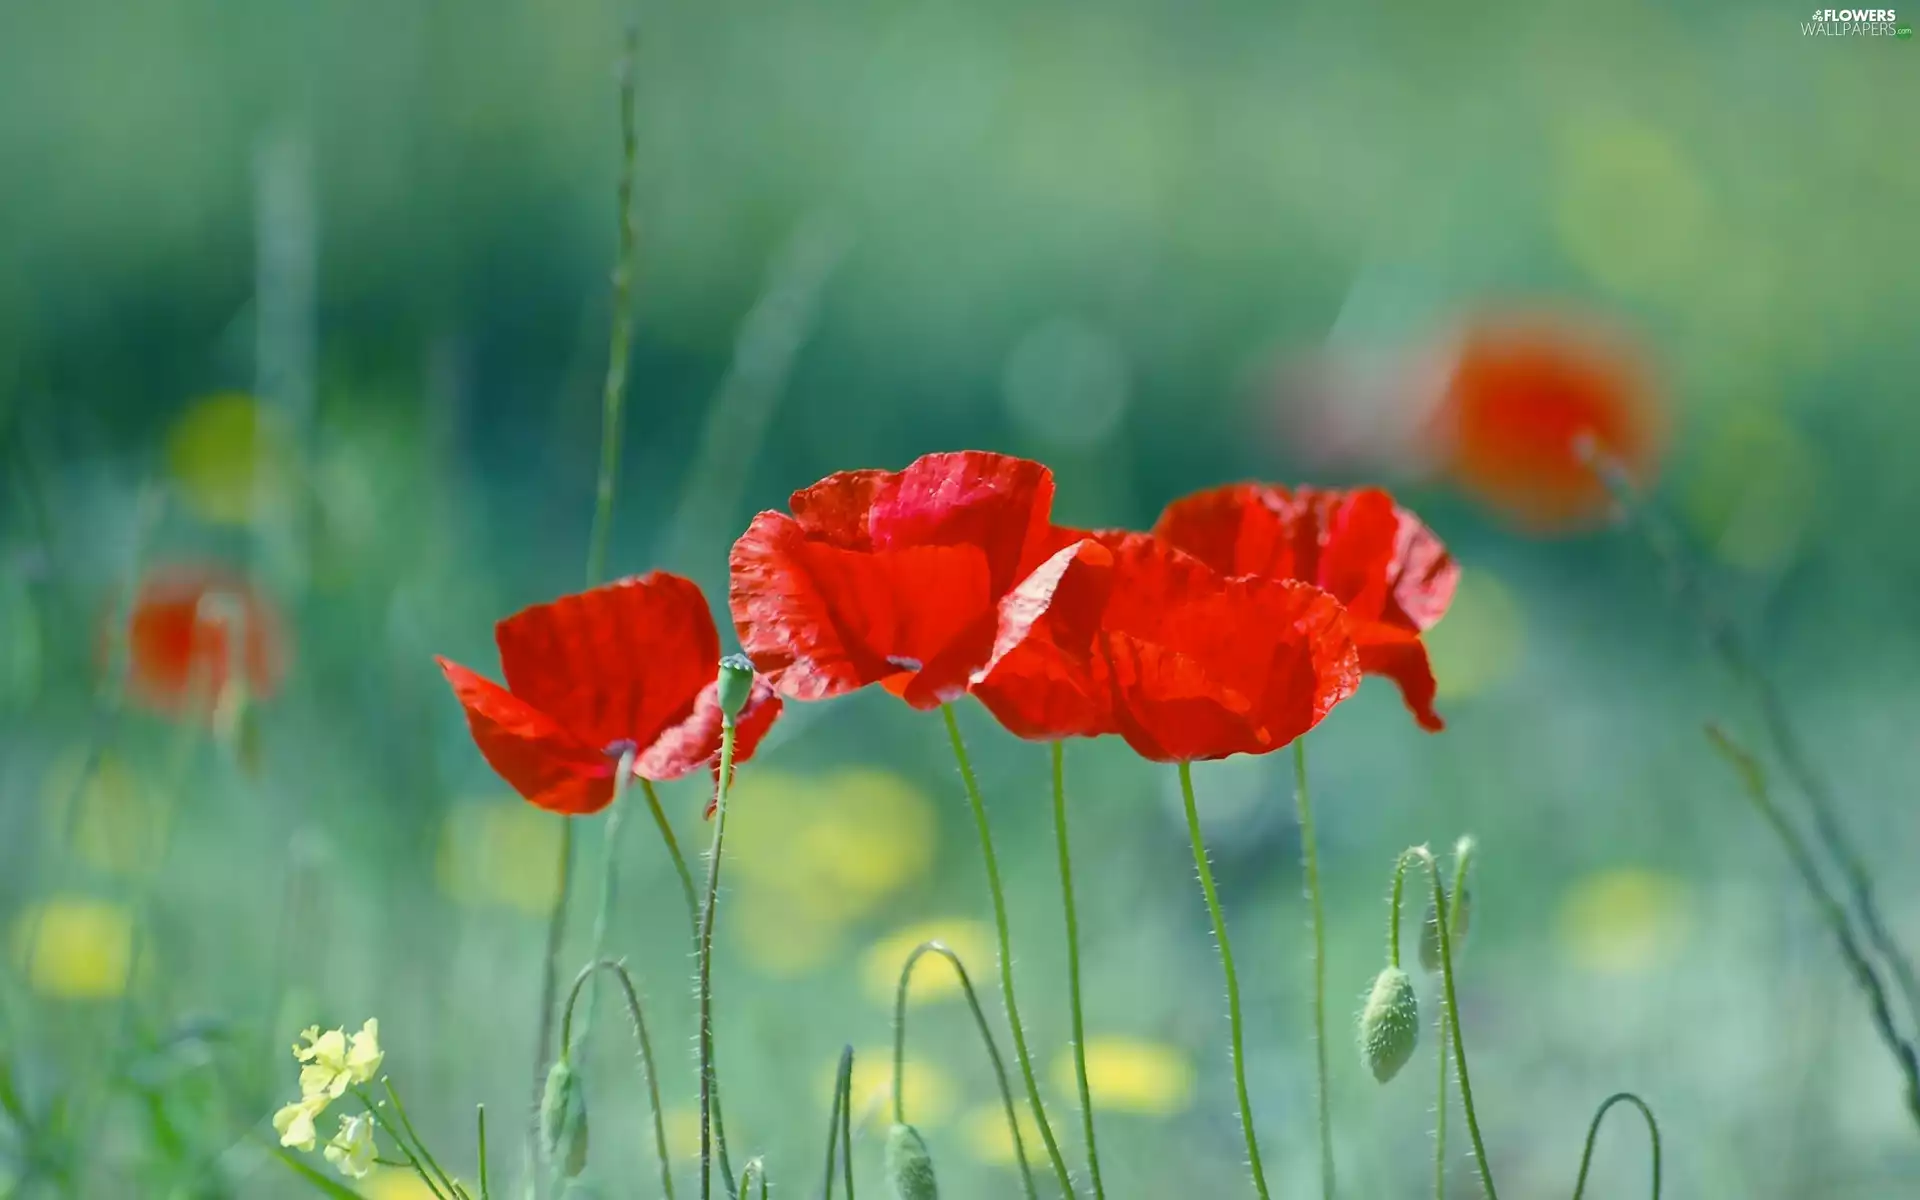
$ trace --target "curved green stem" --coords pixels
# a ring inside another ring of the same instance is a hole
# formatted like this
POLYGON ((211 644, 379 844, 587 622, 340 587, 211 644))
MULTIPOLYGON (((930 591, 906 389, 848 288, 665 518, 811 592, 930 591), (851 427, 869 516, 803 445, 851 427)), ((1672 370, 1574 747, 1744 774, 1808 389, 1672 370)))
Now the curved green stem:
POLYGON ((1396 863, 1393 881, 1391 916, 1390 953, 1392 965, 1399 966, 1399 932, 1404 874, 1409 863, 1418 862, 1425 867, 1432 885, 1444 985, 1445 1010, 1451 1031, 1463 1109, 1487 1200, 1498 1200, 1497 1191, 1485 1149, 1471 1090, 1470 1073, 1458 1011, 1448 902, 1437 864, 1427 847, 1419 846, 1403 851, 1396 863))
POLYGON ((1573 1200, 1580 1200, 1584 1194, 1593 1153, 1598 1133, 1608 1111, 1617 1103, 1625 1101, 1638 1108, 1648 1127, 1651 1149, 1651 1200, 1658 1200, 1661 1193, 1662 1165, 1661 1140, 1658 1122, 1649 1106, 1637 1095, 1631 1092, 1621 1092, 1611 1096, 1601 1103, 1592 1119, 1587 1135, 1573 1200))
POLYGON ((401 1130, 393 1124, 363 1088, 355 1087, 354 1093, 376 1125, 383 1130, 400 1150, 411 1168, 437 1200, 454 1200, 449 1194, 442 1191, 441 1187, 401 1130))
POLYGON ((758 1200, 767 1200, 768 1192, 768 1183, 762 1159, 756 1157, 747 1161, 743 1166, 739 1179, 738 1195, 741 1200, 753 1200, 748 1194, 749 1186, 758 1183, 758 1200))
POLYGON ((854 1052, 851 1044, 843 1047, 837 1067, 833 1106, 830 1112, 823 1190, 824 1200, 833 1200, 836 1148, 843 1139, 845 1141, 844 1172, 847 1200, 853 1200, 852 1150, 850 1133, 851 1079, 854 1052))
MULTIPOLYGON (((651 781, 641 777, 640 784, 652 816, 680 883, 687 909, 695 959, 699 957, 701 930, 701 905, 687 861, 651 781)), ((716 1057, 712 1083, 712 1120, 715 1142, 718 1148, 721 1177, 729 1192, 735 1191, 734 1177, 727 1148, 716 1057)))
POLYGON ((476 1108, 478 1172, 478 1185, 480 1189, 480 1200, 491 1200, 486 1114, 484 1103, 476 1108))
POLYGON ((993 907, 998 945, 999 973, 1015 1051, 1031 1108, 1064 1197, 1075 1197, 1070 1176, 1049 1123, 1035 1077, 1016 1000, 1008 919, 1004 896, 983 799, 951 704, 943 704, 941 710, 955 755, 958 762, 979 837, 993 907))
POLYGON ((1003 1060, 969 975, 958 955, 938 940, 921 943, 909 954, 903 965, 896 992, 894 1018, 894 1048, 892 1110, 894 1123, 906 1124, 903 1094, 905 1051, 906 1008, 913 971, 921 958, 927 954, 934 954, 945 959, 955 972, 979 1031, 999 1088, 1025 1193, 1029 1200, 1036 1200, 1035 1186, 1027 1160, 1013 1095, 1003 1060))
POLYGON ((1324 918, 1314 823, 1307 777, 1304 735, 1294 740, 1295 797, 1302 841, 1303 871, 1311 912, 1313 947, 1313 1005, 1317 1078, 1317 1109, 1320 1144, 1322 1189, 1325 1200, 1331 1200, 1337 1190, 1331 1129, 1328 1054, 1326 1028, 1326 955, 1324 918))
POLYGON ((1051 745, 1053 789, 1053 807, 1066 934, 1067 960, 1074 1065, 1092 1186, 1096 1200, 1105 1200, 1095 1135, 1095 1118, 1091 1098, 1086 1059, 1077 913, 1074 897, 1064 775, 1064 742, 1056 739, 1051 745))
POLYGON ((712 844, 709 853, 708 874, 699 930, 698 968, 701 1170, 701 1200, 710 1200, 714 1146, 718 1140, 712 1121, 714 1086, 712 1007, 712 947, 730 787, 732 779, 736 727, 730 717, 723 725, 712 844))
MULTIPOLYGON (((1446 1146, 1448 1098, 1448 1049, 1451 1037, 1444 1010, 1436 1019, 1439 1044, 1436 1107, 1435 1156, 1434 1180, 1436 1200, 1444 1200, 1446 1181, 1446 1146)), ((1467 871, 1472 851, 1472 842, 1463 838, 1457 846, 1454 858, 1454 873, 1450 895, 1455 898, 1455 907, 1448 917, 1450 934, 1456 941, 1460 935, 1458 898, 1463 897, 1467 871)))
MULTIPOLYGON (((603 958, 588 964, 576 976, 562 1017, 561 1050, 563 1057, 571 1057, 574 1042, 572 1028, 573 1013, 584 985, 597 971, 613 973, 622 989, 633 1029, 647 1090, 662 1188, 666 1200, 674 1198, 671 1163, 653 1054, 642 1003, 637 988, 625 966, 617 961, 603 958)), ((482 1159, 482 1185, 485 1189, 484 1145, 482 1159)), ((583 1020, 581 1036, 586 1037, 587 1025, 583 1020)), ((481 1128, 484 1139, 484 1114, 481 1128)))
POLYGON ((1232 1063, 1241 1121, 1253 1183, 1261 1200, 1268 1200, 1269 1194, 1257 1142, 1245 1071, 1240 993, 1229 938, 1205 847, 1192 784, 1190 763, 1182 761, 1178 767, 1186 818, 1196 867, 1218 944, 1228 998, 1232 1063))
POLYGON ((461 1190, 448 1173, 441 1167, 417 1132, 391 1079, 383 1075, 381 1082, 407 1135, 418 1149, 420 1156, 451 1195, 459 1195, 461 1190))

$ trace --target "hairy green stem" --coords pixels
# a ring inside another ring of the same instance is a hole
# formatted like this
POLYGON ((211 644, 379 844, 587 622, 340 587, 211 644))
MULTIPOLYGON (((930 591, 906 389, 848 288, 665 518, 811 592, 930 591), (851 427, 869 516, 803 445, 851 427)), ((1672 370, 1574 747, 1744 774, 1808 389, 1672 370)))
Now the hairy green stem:
POLYGON ((455 1200, 450 1194, 442 1191, 436 1179, 399 1128, 394 1125, 364 1089, 356 1087, 353 1092, 377 1126, 384 1131, 401 1151, 410 1167, 438 1200, 455 1200))
POLYGON ((1024 1191, 1029 1200, 1036 1200, 1035 1186, 1027 1160, 1015 1103, 1004 1062, 970 977, 958 955, 942 943, 936 940, 921 943, 908 956, 903 965, 896 991, 894 1017, 894 1046, 892 1110, 894 1123, 906 1123, 903 1091, 906 1031, 906 1009, 912 975, 919 960, 928 953, 944 958, 954 970, 978 1028, 1000 1092, 1024 1191))
POLYGON ((1304 735, 1294 740, 1295 797, 1302 842, 1303 875, 1310 906, 1313 947, 1313 1004, 1317 1081, 1317 1110, 1323 1198, 1331 1200, 1337 1191, 1331 1127, 1328 1052, 1326 1029, 1326 954, 1324 914, 1313 813, 1308 786, 1304 735))
POLYGON ((427 1165, 450 1194, 459 1194, 461 1189, 433 1156, 430 1149, 419 1135, 411 1120, 397 1090, 389 1077, 382 1076, 381 1083, 403 1127, 427 1165))
POLYGON ((1651 1200, 1658 1200, 1661 1193, 1662 1165, 1661 1140, 1658 1122, 1650 1108, 1638 1095, 1630 1092, 1621 1092, 1610 1096, 1600 1104, 1590 1124, 1582 1157, 1573 1200, 1582 1200, 1598 1133, 1607 1113, 1616 1103, 1625 1102, 1635 1106, 1643 1116, 1648 1127, 1651 1151, 1651 1200))
POLYGON ((738 1193, 740 1200, 753 1200, 748 1194, 749 1187, 757 1183, 759 1200, 766 1200, 768 1193, 768 1182, 762 1160, 754 1157, 745 1163, 740 1174, 738 1193))
POLYGON ((1743 791, 1786 850, 1794 868, 1822 918, 1831 929, 1846 965, 1867 1000, 1874 1028, 1894 1059, 1904 1081, 1906 1105, 1916 1121, 1920 1121, 1920 1056, 1911 1042, 1899 1033, 1885 987, 1855 935, 1844 906, 1825 881, 1809 847, 1773 798, 1759 762, 1715 724, 1705 727, 1710 742, 1734 770, 1743 785, 1743 791))
MULTIPOLYGON (((701 904, 689 866, 651 781, 641 778, 641 787, 656 825, 682 888, 687 909, 694 956, 697 964, 700 951, 701 927, 701 904)), ((717 1146, 722 1182, 730 1193, 736 1190, 726 1140, 716 1055, 714 1062, 711 1099, 714 1140, 717 1146)))
MULTIPOLYGON (((633 204, 637 159, 636 98, 637 22, 628 23, 620 69, 621 168, 617 188, 619 215, 619 244, 612 275, 608 362, 602 397, 601 455, 596 486, 595 507, 586 560, 586 586, 597 586, 603 578, 617 486, 632 323, 631 297, 637 228, 633 204)), ((564 818, 559 861, 560 890, 547 930, 536 1032, 536 1049, 533 1085, 535 1124, 532 1143, 538 1145, 537 1114, 550 1056, 554 1006, 557 999, 561 952, 565 933, 575 839, 572 818, 564 818)))
POLYGON ((1399 964, 1399 933, 1404 875, 1408 864, 1417 862, 1424 866, 1431 880, 1444 985, 1444 1005, 1451 1033, 1464 1113, 1487 1200, 1498 1200, 1497 1191, 1485 1149, 1471 1090, 1470 1073, 1461 1027, 1456 993, 1448 901, 1437 864, 1427 847, 1419 846, 1404 851, 1397 860, 1394 873, 1391 906, 1390 961, 1397 968, 1399 964))
POLYGON ((1016 1001, 1009 927, 1005 901, 984 803, 952 706, 944 703, 941 710, 961 774, 980 840, 995 920, 1002 994, 1007 1011, 1014 1048, 1029 1101, 1064 1197, 1075 1196, 1070 1176, 1046 1115, 1033 1067, 1016 1001))
MULTIPOLYGON (((617 893, 619 835, 623 825, 626 793, 632 776, 638 749, 629 744, 621 753, 615 771, 612 798, 606 811, 604 861, 599 899, 593 922, 590 962, 604 958, 609 925, 617 893)), ((581 1037, 586 1037, 596 1011, 598 989, 590 986, 586 995, 581 1037)))
MULTIPOLYGON (((571 1059, 574 1042, 572 1027, 573 1013, 584 985, 595 973, 603 971, 613 974, 622 990, 635 1037, 644 1080, 647 1088, 652 1126, 663 1194, 667 1200, 674 1200, 670 1155, 664 1123, 663 1110, 650 1038, 638 989, 624 965, 618 961, 602 958, 583 968, 575 978, 562 1018, 561 1051, 563 1057, 571 1059)), ((583 1020, 580 1037, 584 1039, 588 1031, 583 1020)), ((484 1158, 483 1154, 483 1186, 484 1190, 484 1158)))
POLYGON ((1177 767, 1196 869, 1213 926, 1222 965, 1228 999, 1231 1055, 1241 1123, 1248 1155, 1248 1163, 1256 1193, 1263 1200, 1268 1200, 1269 1192, 1259 1151, 1246 1076, 1240 992, 1227 930, 1205 846, 1192 784, 1190 763, 1182 760, 1177 767))
MULTIPOLYGON (((1444 1010, 1436 1020, 1440 1051, 1438 1055, 1438 1087, 1436 1096, 1435 1171, 1435 1200, 1445 1200, 1446 1134, 1448 1099, 1448 1049, 1451 1038, 1444 1010)), ((1457 942, 1461 932, 1460 921, 1461 899, 1465 894, 1466 877, 1472 854, 1472 842, 1464 838, 1456 845, 1452 886, 1448 894, 1454 898, 1454 907, 1448 916, 1450 936, 1457 942)), ((1440 917, 1436 911, 1436 925, 1440 917)))
POLYGON ((1105 1200, 1095 1134, 1095 1122, 1086 1059, 1077 913, 1074 897, 1064 774, 1064 742, 1056 739, 1051 745, 1053 805, 1065 927, 1073 1057, 1092 1187, 1096 1200, 1105 1200))
POLYGON ((710 1200, 715 1137, 712 1116, 714 1085, 712 1009, 712 951, 718 891, 736 736, 736 724, 730 716, 723 725, 719 772, 704 905, 701 912, 698 965, 701 1174, 701 1200, 710 1200))

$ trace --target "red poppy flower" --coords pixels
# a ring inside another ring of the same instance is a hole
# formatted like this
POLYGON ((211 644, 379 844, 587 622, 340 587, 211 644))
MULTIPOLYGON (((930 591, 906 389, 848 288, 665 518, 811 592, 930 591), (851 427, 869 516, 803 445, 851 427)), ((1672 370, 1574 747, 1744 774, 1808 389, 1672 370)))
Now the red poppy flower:
POLYGON ((1434 426, 1442 461, 1461 487, 1529 529, 1542 532, 1586 526, 1606 516, 1611 507, 1607 490, 1579 447, 1584 438, 1639 483, 1651 478, 1664 440, 1663 420, 1642 364, 1621 339, 1588 322, 1532 315, 1476 320, 1461 332, 1434 426))
POLYGON ((1118 732, 1138 754, 1155 761, 1186 761, 1276 751, 1307 731, 1359 686, 1359 658, 1337 598, 1305 582, 1248 576, 1232 579, 1154 538, 1132 534, 1101 534, 1060 551, 1003 601, 1000 633, 992 657, 974 674, 974 692, 1009 729, 1022 737, 1043 738, 1118 732))
MULTIPOLYGON (((495 625, 506 688, 443 658, 436 658, 464 709, 473 737, 486 760, 521 796, 542 809, 572 815, 597 812, 611 802, 617 763, 629 748, 636 750, 633 775, 654 780, 674 779, 715 762, 723 731, 716 676, 721 651, 716 627, 704 597, 693 581, 656 571, 528 608, 495 625)), ((758 681, 736 724, 735 761, 746 761, 777 716, 781 703, 767 683, 758 681)))
POLYGON ((1329 591, 1343 603, 1364 672, 1393 678, 1418 723, 1433 732, 1445 726, 1433 708, 1436 686, 1420 635, 1445 615, 1457 585, 1459 569, 1436 535, 1381 489, 1332 490, 1239 484, 1198 493, 1170 504, 1155 526, 1154 535, 1226 574, 1304 580, 1329 591))
POLYGON ((897 473, 872 470, 839 473, 792 495, 789 514, 761 512, 732 549, 730 604, 743 649, 786 697, 809 700, 833 697, 878 682, 919 708, 932 708, 965 692, 969 674, 989 657, 995 640, 997 606, 1037 565, 1076 536, 1054 526, 1049 516, 1054 487, 1050 471, 1040 464, 999 454, 970 451, 925 455, 897 473))
POLYGON ((210 716, 232 681, 239 677, 255 700, 275 695, 285 676, 289 654, 283 627, 275 610, 244 576, 225 566, 202 564, 169 564, 150 569, 139 584, 127 617, 127 695, 135 702, 168 716, 210 716))

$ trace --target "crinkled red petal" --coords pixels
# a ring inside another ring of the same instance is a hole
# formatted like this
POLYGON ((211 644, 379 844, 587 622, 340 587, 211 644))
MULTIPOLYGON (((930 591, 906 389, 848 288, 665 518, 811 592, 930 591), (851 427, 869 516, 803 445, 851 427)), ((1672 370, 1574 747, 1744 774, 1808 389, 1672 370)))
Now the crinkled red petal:
POLYGON ((569 815, 597 812, 611 801, 617 761, 568 733, 555 720, 498 685, 444 658, 436 658, 466 715, 472 735, 485 760, 521 796, 542 809, 569 815))
POLYGON ((514 695, 551 717, 581 741, 598 749, 628 740, 645 750, 668 728, 688 719, 703 688, 713 681, 720 654, 717 630, 704 596, 694 582, 662 571, 625 579, 522 610, 495 626, 507 686, 514 695))
POLYGON ((1445 727, 1444 721, 1434 709, 1437 687, 1425 646, 1418 636, 1390 626, 1374 624, 1357 630, 1357 642, 1362 670, 1368 674, 1389 678, 1398 686, 1405 704, 1420 726, 1430 732, 1441 732, 1445 727))
POLYGON ((1000 603, 997 615, 997 636, 990 656, 971 678, 972 691, 1011 733, 1023 738, 1043 740, 1116 732, 1108 667, 1099 647, 1099 630, 1113 584, 1113 553, 1095 540, 1081 540, 1050 557, 1000 603))

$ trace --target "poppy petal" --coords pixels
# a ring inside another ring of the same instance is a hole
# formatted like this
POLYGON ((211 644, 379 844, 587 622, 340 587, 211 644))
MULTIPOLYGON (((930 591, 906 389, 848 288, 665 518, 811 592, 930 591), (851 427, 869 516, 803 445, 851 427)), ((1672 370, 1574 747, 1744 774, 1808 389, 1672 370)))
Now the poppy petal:
POLYGON ((611 801, 616 762, 597 748, 579 741, 547 715, 496 684, 445 658, 435 657, 465 712, 473 738, 488 764, 525 799, 543 809, 571 816, 600 811, 611 801))
POLYGON ((1092 736, 1115 731, 1106 661, 1098 649, 1099 628, 1113 584, 1113 553, 1095 540, 1081 540, 1050 557, 1000 603, 997 615, 997 639, 985 664, 971 677, 972 690, 1007 730, 1022 738, 1048 740, 1071 736, 1092 736))
POLYGON ((730 606, 743 649, 788 697, 806 700, 828 698, 920 669, 991 608, 987 561, 981 549, 968 545, 918 545, 882 552, 867 552, 811 540, 798 520, 768 511, 757 516, 731 552, 730 606))
POLYGON ((629 578, 528 608, 496 624, 496 637, 509 690, 550 717, 581 741, 598 749, 629 740, 646 751, 666 729, 687 719, 703 689, 713 681, 720 656, 718 633, 704 595, 693 581, 658 570, 643 577, 629 578))
POLYGON ((1405 704, 1421 727, 1431 732, 1444 731, 1445 722, 1434 709, 1437 687, 1425 645, 1416 635, 1377 623, 1358 631, 1356 640, 1361 668, 1365 673, 1389 678, 1398 686, 1405 704))
MULTIPOLYGON (((686 719, 668 729, 636 759, 635 774, 654 780, 677 779, 708 765, 717 771, 723 730, 723 717, 719 702, 717 680, 703 689, 686 719)), ((746 762, 781 712, 781 701, 769 681, 757 677, 747 703, 737 719, 734 752, 735 764, 746 762)))
POLYGON ((1253 706, 1245 696, 1221 686, 1199 661, 1174 649, 1119 633, 1106 636, 1104 650, 1111 671, 1114 716, 1122 737, 1134 751, 1150 761, 1169 762, 1217 759, 1236 753, 1258 753, 1275 747, 1259 744, 1248 716, 1253 706))

